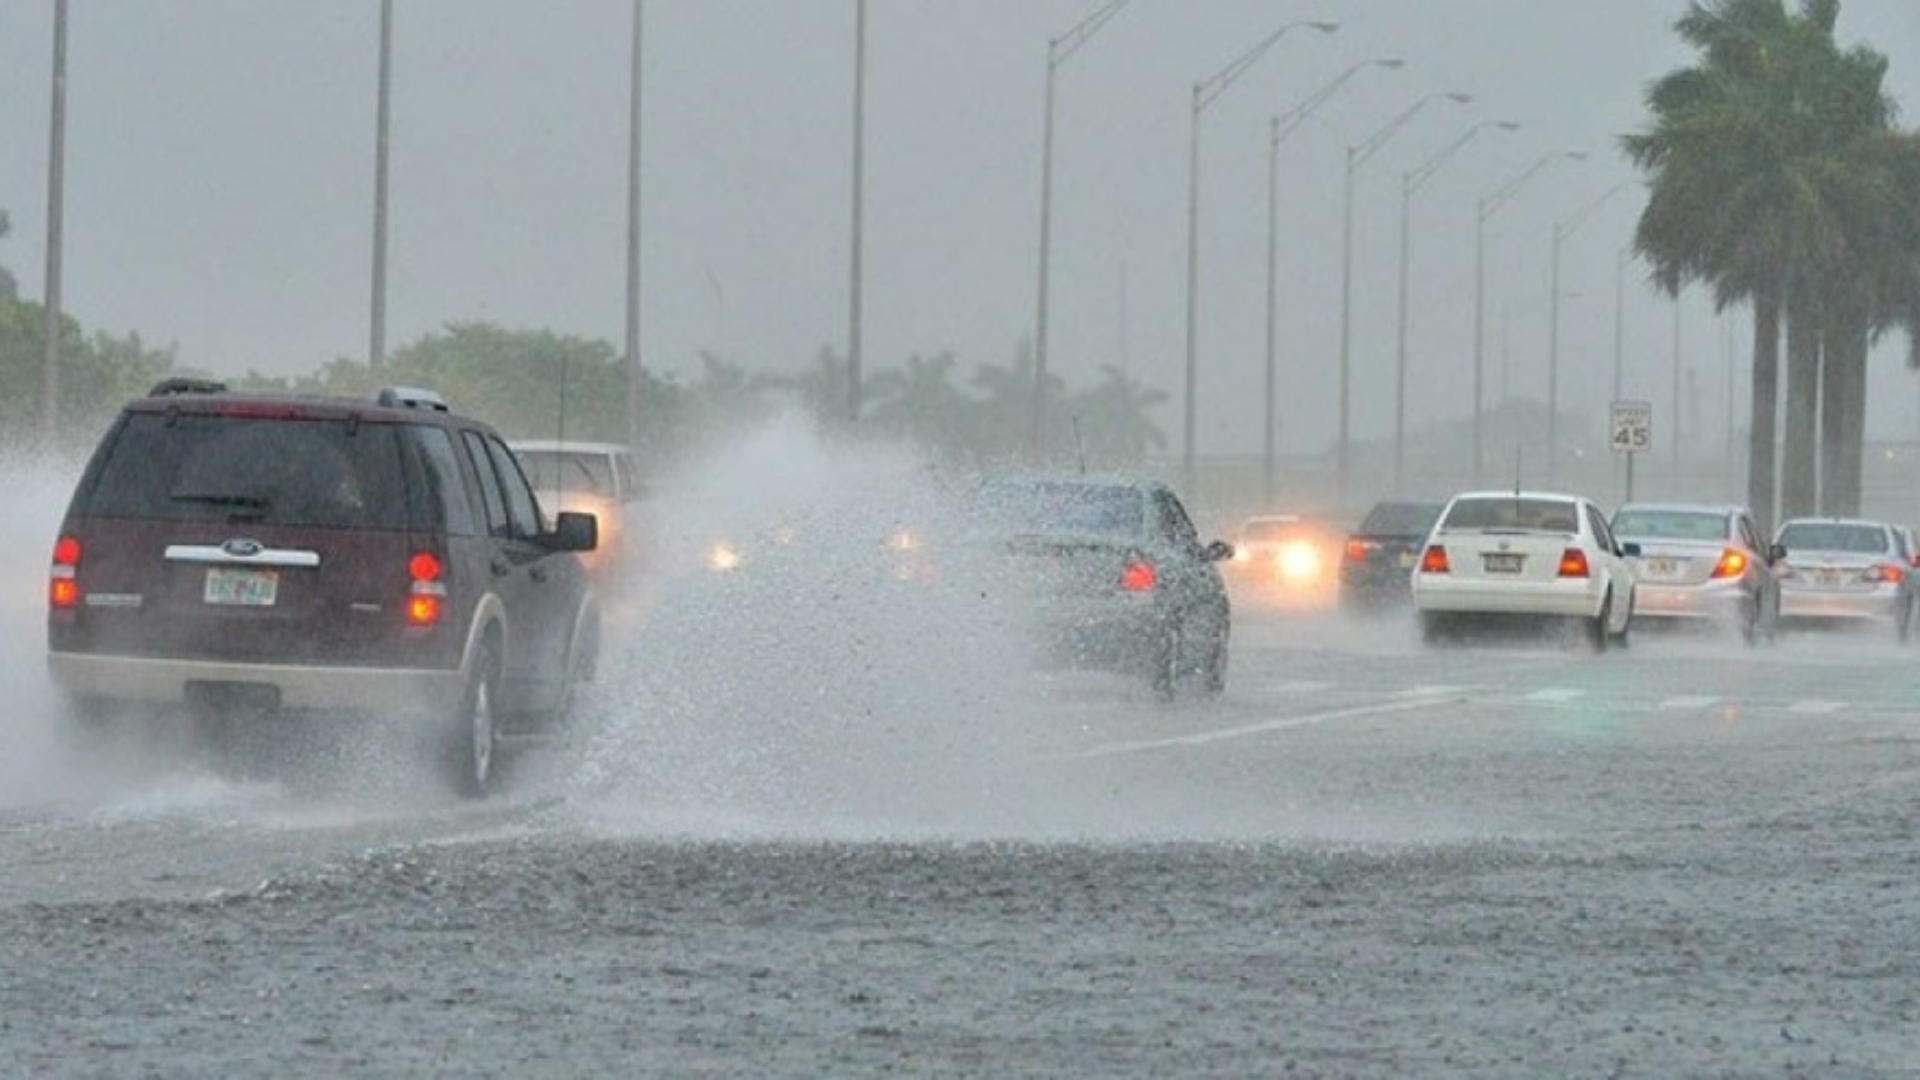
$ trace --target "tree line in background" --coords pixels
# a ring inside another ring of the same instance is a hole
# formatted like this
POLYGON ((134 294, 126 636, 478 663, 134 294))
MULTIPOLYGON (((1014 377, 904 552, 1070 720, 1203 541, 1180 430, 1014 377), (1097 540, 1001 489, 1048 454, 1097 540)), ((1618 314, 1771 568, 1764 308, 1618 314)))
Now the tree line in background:
POLYGON ((1634 249, 1651 263, 1655 281, 1670 293, 1691 282, 1710 287, 1719 306, 1750 304, 1755 322, 1747 500, 1764 521, 1822 512, 1849 516, 1860 511, 1868 345, 1890 330, 1905 332, 1912 362, 1920 365, 1920 137, 1894 126, 1895 105, 1882 88, 1888 58, 1863 46, 1843 51, 1833 38, 1840 0, 1804 0, 1791 12, 1783 0, 1694 0, 1675 28, 1699 61, 1655 80, 1646 94, 1652 117, 1647 131, 1623 138, 1624 151, 1649 177, 1649 200, 1635 228, 1634 249), (1782 330, 1785 336, 1785 432, 1779 432, 1782 330), (1774 446, 1783 434, 1777 470, 1774 446))
MULTIPOLYGON (((848 366, 844 357, 824 349, 795 375, 751 372, 736 362, 702 352, 691 379, 643 371, 638 447, 644 459, 664 466, 793 408, 812 416, 825 434, 913 443, 943 465, 969 469, 1026 459, 1035 367, 1030 349, 1022 347, 1009 365, 980 364, 964 377, 959 359, 950 353, 910 357, 900 368, 875 371, 863 380, 861 420, 848 423, 848 366)), ((454 323, 391 352, 377 376, 365 361, 339 358, 306 375, 280 376, 252 372, 226 381, 238 389, 368 396, 380 385, 415 385, 435 389, 462 411, 485 419, 510 437, 627 441, 627 366, 610 343, 545 331, 514 330, 483 322, 454 323)), ((1048 438, 1042 454, 1050 463, 1079 462, 1098 468, 1135 467, 1167 440, 1150 413, 1168 398, 1109 365, 1096 386, 1071 392, 1061 378, 1049 376, 1044 387, 1048 438)), ((207 374, 181 368, 172 349, 152 349, 135 335, 86 334, 76 319, 63 317, 59 409, 62 450, 85 450, 126 399, 138 396, 168 374, 207 374)), ((44 306, 20 298, 14 278, 0 267, 0 433, 39 432, 45 347, 44 306)), ((0 237, 8 222, 0 213, 0 237)))

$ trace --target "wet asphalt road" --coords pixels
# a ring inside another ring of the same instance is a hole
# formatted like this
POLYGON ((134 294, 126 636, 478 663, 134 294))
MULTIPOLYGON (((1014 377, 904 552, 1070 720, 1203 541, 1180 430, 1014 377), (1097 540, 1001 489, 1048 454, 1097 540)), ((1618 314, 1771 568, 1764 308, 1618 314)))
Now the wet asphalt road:
POLYGON ((670 674, 619 668, 578 740, 528 752, 503 797, 476 808, 424 791, 403 765, 362 757, 265 779, 233 779, 168 746, 77 762, 54 741, 26 659, 14 664, 16 749, 0 780, 0 1074, 24 1076, 347 1075, 1734 1075, 1887 1076, 1920 1073, 1919 889, 1920 717, 1913 684, 1920 651, 1879 635, 1803 635, 1755 652, 1707 635, 1640 634, 1630 651, 1605 655, 1520 637, 1429 651, 1400 619, 1352 623, 1322 613, 1242 610, 1224 699, 1159 706, 1134 684, 1101 676, 994 677, 951 647, 911 678, 802 682, 736 655, 670 674))

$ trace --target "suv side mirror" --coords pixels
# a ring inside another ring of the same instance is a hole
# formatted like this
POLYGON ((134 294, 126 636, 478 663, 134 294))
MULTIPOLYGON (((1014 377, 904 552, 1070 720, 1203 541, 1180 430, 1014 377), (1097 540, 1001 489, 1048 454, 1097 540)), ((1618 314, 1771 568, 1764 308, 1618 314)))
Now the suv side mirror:
POLYGON ((576 552, 596 550, 598 538, 597 516, 588 512, 564 511, 558 514, 554 528, 541 538, 544 546, 550 550, 576 552))
POLYGON ((1215 562, 1222 561, 1232 558, 1234 551, 1233 546, 1223 540, 1214 540, 1205 546, 1201 551, 1201 558, 1207 562, 1215 562))

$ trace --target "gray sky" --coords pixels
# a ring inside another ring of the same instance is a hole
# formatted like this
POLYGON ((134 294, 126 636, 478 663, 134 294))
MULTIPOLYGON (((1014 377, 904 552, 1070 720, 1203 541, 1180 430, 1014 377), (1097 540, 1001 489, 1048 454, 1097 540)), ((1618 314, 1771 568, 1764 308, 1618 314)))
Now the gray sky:
MULTIPOLYGON (((1175 398, 1159 417, 1178 451, 1183 387, 1190 90, 1285 23, 1337 20, 1332 36, 1293 30, 1206 108, 1200 123, 1199 445, 1203 453, 1258 453, 1261 443, 1268 123, 1360 60, 1398 56, 1403 70, 1365 69, 1279 147, 1282 448, 1318 451, 1333 438, 1339 345, 1341 197, 1345 152, 1422 96, 1461 90, 1474 102, 1428 104, 1357 173, 1353 273, 1356 438, 1391 432, 1402 178, 1479 121, 1515 120, 1519 132, 1480 131, 1410 201, 1409 413, 1414 421, 1471 415, 1474 217, 1477 201, 1557 149, 1593 152, 1546 167, 1488 222, 1488 395, 1498 398, 1505 359, 1513 395, 1544 399, 1552 227, 1633 174, 1614 149, 1616 134, 1642 126, 1644 84, 1690 59, 1669 30, 1680 0, 1135 0, 1058 71, 1050 365, 1077 386, 1112 362, 1175 398)), ((134 331, 215 373, 308 371, 335 357, 366 355, 378 0, 79 0, 70 10, 65 308, 95 330, 134 331)), ((474 319, 622 341, 629 0, 400 0, 396 3, 388 348, 454 321, 474 319)), ((693 374, 702 348, 762 370, 797 370, 847 337, 854 0, 646 0, 643 355, 653 369, 693 374)), ((1100 6, 1099 0, 870 0, 867 71, 865 357, 869 371, 946 349, 972 365, 1008 362, 1034 326, 1046 44, 1100 6)), ((0 201, 15 225, 0 254, 30 296, 41 296, 53 0, 0 2, 0 201)), ((1584 222, 1562 248, 1561 400, 1603 410, 1611 394, 1616 262, 1641 203, 1631 185, 1584 222)), ((1659 431, 1670 410, 1673 308, 1644 289, 1632 267, 1625 304, 1627 396, 1652 399, 1659 431)), ((1891 54, 1890 91, 1907 107, 1920 100, 1920 5, 1910 0, 1844 0, 1840 38, 1891 54)), ((1682 356, 1699 373, 1696 436, 1717 447, 1725 429, 1727 327, 1698 295, 1682 303, 1682 356)), ((1909 439, 1920 429, 1920 394, 1895 343, 1876 354, 1870 436, 1909 439)), ((1747 325, 1732 334, 1744 371, 1747 325)))

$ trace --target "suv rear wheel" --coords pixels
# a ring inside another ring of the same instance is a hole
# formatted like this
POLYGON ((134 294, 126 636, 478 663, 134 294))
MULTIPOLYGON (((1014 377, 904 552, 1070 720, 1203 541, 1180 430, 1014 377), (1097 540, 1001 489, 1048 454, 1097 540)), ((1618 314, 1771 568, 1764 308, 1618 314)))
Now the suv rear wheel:
POLYGON ((495 777, 497 761, 497 697, 499 662, 495 646, 489 641, 482 645, 475 659, 470 679, 459 708, 451 719, 445 738, 444 754, 449 778, 458 794, 467 798, 480 798, 488 793, 495 777))

